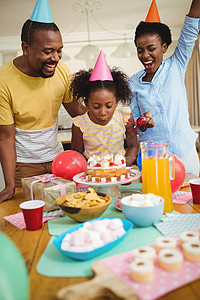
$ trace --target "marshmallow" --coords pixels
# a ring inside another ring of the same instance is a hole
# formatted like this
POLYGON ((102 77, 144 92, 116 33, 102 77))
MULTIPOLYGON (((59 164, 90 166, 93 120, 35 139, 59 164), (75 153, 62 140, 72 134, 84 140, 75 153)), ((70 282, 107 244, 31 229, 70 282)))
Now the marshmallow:
POLYGON ((63 239, 61 245, 61 249, 66 251, 77 252, 86 252, 91 251, 115 240, 125 234, 125 231, 123 227, 123 222, 119 218, 115 218, 111 219, 105 218, 105 219, 93 221, 94 222, 88 222, 84 223, 82 227, 77 230, 67 234, 63 239))
POLYGON ((132 194, 130 198, 127 198, 124 202, 124 204, 131 206, 134 206, 139 207, 137 206, 147 207, 156 205, 160 203, 161 199, 160 197, 155 195, 151 193, 147 194, 142 194, 136 193, 138 194, 132 194))
POLYGON ((111 219, 108 225, 108 229, 109 228, 112 230, 119 229, 117 228, 123 227, 123 224, 121 220, 119 219, 111 219))

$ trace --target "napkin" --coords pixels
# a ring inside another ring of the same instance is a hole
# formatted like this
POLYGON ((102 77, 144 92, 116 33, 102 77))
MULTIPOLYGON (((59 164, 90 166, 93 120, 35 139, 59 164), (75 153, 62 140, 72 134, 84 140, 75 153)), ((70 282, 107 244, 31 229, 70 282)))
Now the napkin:
POLYGON ((154 224, 155 227, 165 236, 171 237, 180 235, 181 232, 188 231, 200 228, 200 213, 186 214, 170 213, 166 213, 162 220, 159 222, 154 224))
POLYGON ((178 204, 184 204, 188 202, 188 201, 192 199, 192 194, 193 193, 189 192, 178 191, 172 194, 172 199, 173 203, 178 204))
MULTIPOLYGON (((26 228, 26 227, 23 214, 22 212, 8 216, 2 217, 5 219, 9 222, 15 226, 20 229, 22 229, 26 228)), ((59 217, 57 216, 50 216, 46 217, 43 217, 43 223, 49 220, 51 220, 59 217)))

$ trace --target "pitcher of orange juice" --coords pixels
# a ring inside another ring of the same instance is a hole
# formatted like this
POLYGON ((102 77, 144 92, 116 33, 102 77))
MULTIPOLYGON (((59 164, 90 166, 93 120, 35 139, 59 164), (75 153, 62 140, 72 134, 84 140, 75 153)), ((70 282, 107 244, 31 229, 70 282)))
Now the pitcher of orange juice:
POLYGON ((173 163, 173 159, 168 155, 168 143, 161 141, 147 141, 139 143, 141 147, 142 161, 142 194, 152 193, 160 196, 164 198, 164 213, 173 211, 172 195, 170 179, 173 179, 174 169, 173 163))

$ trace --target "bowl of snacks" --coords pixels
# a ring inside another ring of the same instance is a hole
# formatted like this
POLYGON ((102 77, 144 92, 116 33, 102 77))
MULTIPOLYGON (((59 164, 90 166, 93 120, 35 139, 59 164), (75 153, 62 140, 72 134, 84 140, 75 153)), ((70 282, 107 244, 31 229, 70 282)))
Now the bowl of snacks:
POLYGON ((63 196, 60 197, 56 199, 56 202, 59 207, 64 213, 66 215, 74 220, 78 222, 83 222, 91 220, 99 217, 103 214, 110 204, 112 200, 112 197, 103 193, 96 193, 94 189, 90 188, 89 187, 89 192, 81 192, 70 194, 63 196))
POLYGON ((121 199, 121 205, 122 211, 125 217, 135 225, 139 227, 147 227, 152 225, 160 220, 163 214, 164 210, 164 199, 161 197, 151 193, 147 194, 135 194, 125 197, 121 199))

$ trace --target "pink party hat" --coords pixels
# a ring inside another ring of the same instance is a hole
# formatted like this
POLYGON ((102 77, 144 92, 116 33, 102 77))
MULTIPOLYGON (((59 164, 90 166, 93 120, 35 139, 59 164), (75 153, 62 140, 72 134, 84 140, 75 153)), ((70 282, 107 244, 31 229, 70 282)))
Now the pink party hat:
POLYGON ((30 19, 32 21, 46 23, 53 23, 53 21, 49 5, 48 0, 37 0, 37 2, 36 3, 30 19))
POLYGON ((113 81, 113 79, 112 75, 108 66, 102 50, 101 50, 98 58, 91 75, 89 81, 98 81, 96 80, 104 81, 106 80, 113 81))
POLYGON ((160 22, 160 17, 158 11, 157 4, 156 6, 156 1, 154 0, 152 0, 152 2, 147 15, 145 21, 145 22, 149 22, 151 23, 156 22, 160 23, 161 21, 160 22))

